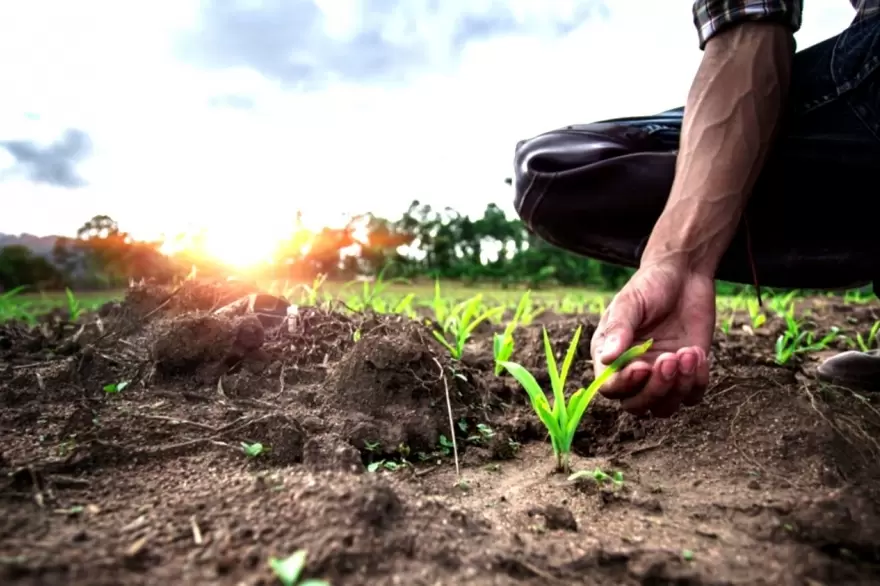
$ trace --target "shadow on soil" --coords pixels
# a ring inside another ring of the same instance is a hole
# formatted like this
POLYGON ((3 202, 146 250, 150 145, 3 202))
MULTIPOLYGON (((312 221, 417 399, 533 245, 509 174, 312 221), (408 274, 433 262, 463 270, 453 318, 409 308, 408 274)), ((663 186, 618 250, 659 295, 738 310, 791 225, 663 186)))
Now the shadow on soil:
MULTIPOLYGON (((575 468, 623 472, 623 485, 572 482, 554 472, 550 448, 521 391, 510 380, 492 375, 490 332, 481 333, 461 363, 452 362, 424 325, 395 316, 353 315, 307 308, 273 328, 253 314, 229 315, 213 311, 251 292, 228 284, 190 283, 176 291, 148 286, 132 289, 124 302, 106 306, 77 326, 50 314, 35 329, 0 323, 0 582, 6 584, 132 585, 145 584, 273 584, 266 559, 308 549, 307 574, 341 584, 819 585, 880 584, 880 415, 874 398, 818 385, 810 375, 813 363, 773 366, 774 324, 756 336, 735 327, 716 343, 713 383, 704 403, 669 420, 636 420, 599 398, 585 417, 575 445, 575 468), (455 422, 464 481, 457 484, 448 442, 447 390, 455 422), (253 459, 242 452, 241 443, 263 443, 267 451, 253 459), (105 385, 128 383, 120 393, 107 393, 105 385)), ((558 350, 564 350, 576 325, 586 327, 572 384, 591 380, 588 343, 595 323, 587 316, 542 316, 558 350)), ((821 327, 870 325, 872 319, 819 299, 802 306, 821 327)), ((544 381, 540 324, 520 330, 516 357, 544 381)))

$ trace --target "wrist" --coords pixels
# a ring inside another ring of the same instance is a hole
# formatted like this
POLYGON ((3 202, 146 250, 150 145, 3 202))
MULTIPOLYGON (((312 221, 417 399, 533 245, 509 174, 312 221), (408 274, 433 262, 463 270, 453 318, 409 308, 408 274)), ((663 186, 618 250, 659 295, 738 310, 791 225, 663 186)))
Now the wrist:
POLYGON ((741 213, 737 212, 733 213, 728 209, 725 215, 721 215, 714 209, 704 209, 704 204, 687 205, 687 213, 677 213, 676 206, 669 207, 658 220, 644 249, 641 259, 641 265, 663 264, 675 266, 680 270, 714 279, 719 264, 736 230, 741 213))

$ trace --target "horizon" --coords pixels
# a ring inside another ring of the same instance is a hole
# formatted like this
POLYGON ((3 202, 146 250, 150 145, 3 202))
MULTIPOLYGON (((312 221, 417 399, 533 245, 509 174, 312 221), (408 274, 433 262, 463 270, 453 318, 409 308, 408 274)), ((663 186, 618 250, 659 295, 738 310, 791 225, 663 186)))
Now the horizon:
MULTIPOLYGON (((297 208, 311 226, 334 225, 344 215, 371 213, 395 219, 413 199, 473 216, 494 202, 510 216, 513 193, 503 180, 511 174, 513 149, 518 140, 569 124, 658 112, 682 105, 701 56, 688 2, 671 9, 646 0, 615 6, 598 0, 538 2, 523 0, 478 4, 446 3, 432 13, 427 1, 396 5, 353 0, 345 5, 313 1, 226 4, 167 0, 136 10, 103 0, 66 5, 37 1, 0 6, 0 52, 28 57, 0 70, 0 81, 19 90, 0 99, 0 187, 13 202, 0 219, 0 233, 71 236, 82 222, 97 214, 109 215, 134 237, 145 241, 203 229, 223 240, 231 233, 260 247, 289 232, 297 208), (621 51, 625 37, 639 39, 621 51), (542 82, 529 84, 523 70, 542 82), (39 216, 27 202, 38 202, 39 216)), ((803 28, 796 36, 801 49, 840 32, 853 18, 852 7, 842 0, 815 0, 805 3, 803 28)))

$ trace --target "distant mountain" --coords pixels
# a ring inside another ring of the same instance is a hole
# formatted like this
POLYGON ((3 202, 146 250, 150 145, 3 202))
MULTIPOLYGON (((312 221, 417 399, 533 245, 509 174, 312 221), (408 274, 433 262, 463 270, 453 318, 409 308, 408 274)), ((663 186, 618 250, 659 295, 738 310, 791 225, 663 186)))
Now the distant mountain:
POLYGON ((0 248, 13 245, 19 245, 27 247, 36 254, 47 257, 51 256, 52 250, 59 236, 37 236, 30 234, 13 235, 0 233, 0 248))

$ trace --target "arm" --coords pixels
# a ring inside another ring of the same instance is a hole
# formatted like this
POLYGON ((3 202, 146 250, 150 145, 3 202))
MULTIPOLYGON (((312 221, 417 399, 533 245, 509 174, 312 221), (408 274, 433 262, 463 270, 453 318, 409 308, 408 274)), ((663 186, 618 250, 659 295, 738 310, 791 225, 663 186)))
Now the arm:
MULTIPOLYGON (((800 23, 799 1, 796 16, 786 24, 780 22, 778 14, 761 22, 752 22, 750 17, 734 23, 729 19, 710 27, 697 22, 702 42, 707 30, 713 35, 705 44, 705 52, 687 100, 675 178, 666 207, 655 225, 642 257, 642 266, 664 260, 684 264, 691 270, 712 277, 737 228, 747 201, 771 145, 783 107, 790 79, 794 44, 792 32, 800 23)), ((791 14, 792 5, 782 5, 791 14)), ((719 3, 698 1, 698 5, 719 3)))

